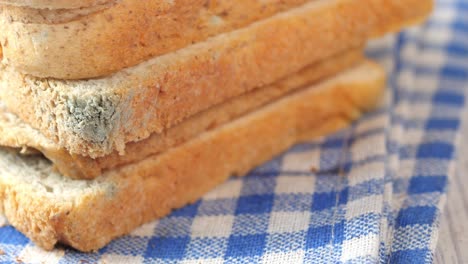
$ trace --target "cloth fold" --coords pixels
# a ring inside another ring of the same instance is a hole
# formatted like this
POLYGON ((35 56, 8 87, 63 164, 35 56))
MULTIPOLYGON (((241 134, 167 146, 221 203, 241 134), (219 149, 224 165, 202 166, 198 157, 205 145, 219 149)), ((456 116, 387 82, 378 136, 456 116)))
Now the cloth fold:
POLYGON ((383 263, 431 263, 437 242, 440 213, 444 205, 449 177, 454 173, 457 143, 459 136, 462 113, 465 107, 465 93, 468 88, 468 4, 463 1, 439 0, 433 17, 426 25, 408 30, 398 35, 372 42, 367 49, 368 55, 386 67, 390 76, 387 93, 380 109, 367 115, 347 129, 331 136, 297 146, 256 169, 244 178, 234 178, 203 197, 200 201, 176 211, 169 216, 141 227, 129 235, 118 239, 98 252, 90 254, 82 254, 67 248, 59 248, 52 252, 42 251, 10 226, 0 227, 0 262, 49 263, 85 262, 128 263, 383 263))

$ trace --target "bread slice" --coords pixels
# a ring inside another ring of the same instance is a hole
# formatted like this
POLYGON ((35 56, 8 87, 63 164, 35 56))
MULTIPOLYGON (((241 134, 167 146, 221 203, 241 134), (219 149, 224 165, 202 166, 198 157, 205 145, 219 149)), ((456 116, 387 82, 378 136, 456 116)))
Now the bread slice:
MULTIPOLYGON (((351 43, 342 37, 353 35, 353 40, 362 39, 372 34, 385 32, 402 23, 418 21, 426 17, 432 8, 432 0, 242 0, 233 1, 227 0, 212 1, 196 0, 159 1, 122 0, 118 1, 106 1, 102 4, 74 10, 42 10, 0 5, 0 41, 4 55, 4 63, 12 65, 19 71, 41 77, 50 77, 62 79, 80 79, 103 76, 140 63, 152 57, 172 52, 215 35, 244 27, 256 21, 249 29, 250 37, 237 38, 236 42, 240 45, 244 45, 258 37, 263 43, 265 51, 251 51, 258 54, 258 60, 270 49, 273 55, 277 48, 286 48, 284 40, 289 39, 293 42, 289 45, 299 45, 297 41, 314 41, 313 50, 331 49, 343 41, 351 43), (270 16, 282 11, 286 12, 274 18, 270 16), (337 43, 329 43, 334 38, 337 43), (288 19, 294 20, 285 24, 288 19)), ((309 48, 310 43, 304 43, 302 48, 309 48)), ((213 48, 211 53, 216 53, 217 49, 213 48)), ((95 1, 88 1, 87 6, 95 1)), ((289 60, 280 60, 284 63, 289 60)))
POLYGON ((166 215, 172 210, 193 202, 232 175, 243 175, 256 166, 285 150, 295 143, 329 133, 345 126, 375 105, 383 91, 385 74, 381 67, 370 62, 365 62, 315 86, 307 87, 271 103, 233 121, 201 134, 179 146, 137 162, 108 172, 94 180, 72 180, 57 174, 47 160, 36 156, 22 156, 4 149, 0 150, 0 207, 11 224, 45 249, 52 249, 57 242, 64 243, 82 251, 89 251, 101 248, 114 238, 128 233, 141 224, 166 215))
POLYGON ((106 1, 100 4, 78 9, 57 10, 4 6, 0 16, 0 22, 4 27, 4 32, 0 34, 0 43, 6 43, 3 48, 8 63, 15 66, 20 71, 41 77, 51 77, 65 79, 78 79, 104 76, 126 67, 132 66, 149 58, 177 50, 183 47, 221 33, 231 31, 307 2, 307 0, 238 0, 234 2, 230 0, 207 1, 203 0, 184 0, 172 1, 150 0, 121 0, 119 1, 106 1))
POLYGON ((0 34, 6 42, 5 53, 12 56, 5 56, 12 59, 11 63, 23 71, 41 77, 52 77, 66 79, 88 78, 107 75, 126 67, 134 65, 150 57, 167 53, 223 32, 227 32, 247 25, 253 22, 299 5, 304 4, 307 0, 264 1, 260 0, 239 0, 235 2, 227 0, 216 1, 192 0, 165 1, 155 0, 147 1, 133 0, 122 0, 118 1, 108 1, 85 8, 61 10, 40 9, 6 6, 2 11, 3 24, 13 31, 0 34), (29 51, 32 44, 36 50, 41 50, 42 46, 47 47, 48 52, 41 53, 29 51), (26 51, 28 56, 19 58, 14 54, 26 51), (14 32, 22 32, 21 36, 10 35, 14 32), (43 38, 39 35, 47 35, 47 39, 41 44, 43 38), (59 48, 59 54, 49 50, 59 48), (92 52, 93 58, 85 57, 92 52), (98 61, 95 54, 99 54, 98 61))
POLYGON ((79 155, 72 155, 65 149, 60 147, 46 138, 42 140, 36 140, 43 137, 37 130, 23 125, 21 120, 7 111, 4 107, 0 106, 0 132, 0 145, 19 148, 30 151, 30 148, 40 150, 56 167, 61 174, 74 178, 85 178, 90 179, 101 175, 103 171, 138 161, 150 155, 160 153, 169 148, 176 146, 205 131, 210 130, 276 99, 294 90, 340 72, 362 60, 362 50, 353 50, 310 66, 291 76, 286 79, 265 87, 259 88, 201 112, 160 134, 153 134, 148 138, 141 141, 127 144, 125 156, 116 152, 100 158, 94 159, 79 155))
POLYGON ((406 11, 412 2, 369 0, 338 0, 326 1, 318 0, 261 21, 240 30, 218 36, 175 52, 154 58, 137 66, 123 70, 109 77, 79 81, 69 81, 50 79, 42 79, 20 74, 10 67, 0 67, 0 98, 12 112, 71 153, 95 158, 107 155, 116 150, 123 154, 126 143, 144 139, 167 128, 196 113, 253 89, 276 81, 298 71, 306 66, 362 44, 370 36, 398 29, 403 25, 422 18, 406 11))

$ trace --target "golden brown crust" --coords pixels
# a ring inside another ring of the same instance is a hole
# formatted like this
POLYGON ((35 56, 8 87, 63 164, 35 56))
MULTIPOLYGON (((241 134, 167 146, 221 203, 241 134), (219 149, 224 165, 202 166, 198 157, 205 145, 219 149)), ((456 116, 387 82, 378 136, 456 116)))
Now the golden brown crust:
MULTIPOLYGON (((307 2, 312 5, 333 4, 340 5, 349 12, 339 14, 334 20, 340 20, 350 28, 359 26, 363 30, 381 33, 388 31, 387 25, 394 25, 407 20, 420 19, 426 16, 432 8, 432 0, 325 0, 308 1, 304 0, 288 0, 254 1, 250 0, 232 1, 225 0, 208 2, 202 0, 156 1, 121 0, 111 7, 86 15, 55 14, 35 14, 38 10, 28 10, 23 8, 3 7, 0 40, 4 50, 5 62, 15 67, 19 71, 41 77, 51 77, 63 79, 80 79, 107 75, 121 69, 135 65, 149 58, 171 52, 218 34, 240 28, 256 21, 307 2), (46 15, 44 23, 24 23, 15 21, 31 20, 34 16, 43 20, 46 15), (153 9, 158 13, 155 17, 153 9), (56 19, 59 23, 52 23, 56 19)), ((322 37, 322 33, 314 37, 322 37)), ((280 31, 275 37, 281 36, 280 31)), ((316 16, 319 21, 322 16, 316 16)))
POLYGON ((70 155, 68 151, 47 140, 37 141, 37 130, 20 125, 21 120, 15 118, 4 109, 0 109, 0 145, 21 148, 31 147, 39 150, 54 163, 57 168, 63 175, 73 178, 80 178, 91 179, 101 175, 103 171, 138 161, 148 156, 160 153, 171 147, 181 144, 191 138, 205 131, 213 129, 237 117, 272 101, 296 89, 333 75, 356 64, 362 57, 362 50, 356 49, 336 56, 308 67, 286 79, 265 87, 259 88, 197 114, 160 134, 153 134, 148 138, 139 142, 133 142, 126 145, 126 155, 120 155, 116 152, 100 158, 94 159, 79 155, 70 155))
POLYGON ((381 68, 371 63, 366 63, 357 67, 357 73, 352 71, 322 83, 317 86, 303 89, 219 128, 202 134, 180 146, 133 164, 108 172, 98 179, 101 185, 108 184, 109 188, 98 188, 94 191, 81 195, 72 202, 61 202, 55 197, 39 197, 33 192, 25 191, 24 184, 13 184, 1 181, 6 178, 0 176, 0 191, 5 215, 13 225, 39 245, 51 250, 56 242, 62 242, 82 251, 91 251, 101 248, 114 238, 128 233, 141 224, 166 215, 172 210, 197 200, 206 192, 227 179, 231 175, 243 175, 249 170, 298 142, 329 133, 343 127, 376 104, 385 84, 385 74, 381 68))
POLYGON ((153 133, 159 133, 194 114, 258 87, 269 84, 296 72, 308 65, 362 44, 372 34, 385 32, 426 14, 427 10, 411 8, 427 1, 415 1, 359 0, 342 0, 338 1, 315 1, 302 7, 262 21, 241 30, 218 36, 167 55, 160 56, 130 69, 125 69, 110 77, 91 81, 75 81, 67 82, 36 79, 21 75, 11 69, 0 71, 0 97, 14 113, 73 154, 88 156, 94 158, 104 156, 115 150, 122 152, 126 143, 141 140, 153 133), (77 90, 93 82, 93 87, 86 87, 86 95, 79 94, 78 98, 86 98, 95 89, 100 91, 98 96, 116 98, 114 119, 105 121, 109 123, 101 138, 96 139, 94 131, 90 135, 74 130, 76 126, 69 108, 70 90, 77 90))

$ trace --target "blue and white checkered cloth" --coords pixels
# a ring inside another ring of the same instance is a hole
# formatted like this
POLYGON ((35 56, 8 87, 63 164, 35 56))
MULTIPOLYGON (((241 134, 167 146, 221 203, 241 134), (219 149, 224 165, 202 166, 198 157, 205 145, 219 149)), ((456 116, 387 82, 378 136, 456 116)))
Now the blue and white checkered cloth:
POLYGON ((387 96, 380 110, 368 115, 348 129, 332 136, 297 146, 254 171, 244 178, 234 178, 205 196, 197 203, 179 210, 167 217, 144 226, 93 254, 81 254, 67 248, 60 248, 52 252, 44 252, 11 227, 0 228, 0 263, 22 262, 45 263, 91 263, 100 261, 104 263, 376 263, 431 263, 436 246, 440 214, 445 202, 448 177, 454 173, 457 142, 468 83, 468 1, 439 1, 436 12, 431 21, 424 26, 372 43, 368 49, 368 54, 386 66, 391 76, 387 96))

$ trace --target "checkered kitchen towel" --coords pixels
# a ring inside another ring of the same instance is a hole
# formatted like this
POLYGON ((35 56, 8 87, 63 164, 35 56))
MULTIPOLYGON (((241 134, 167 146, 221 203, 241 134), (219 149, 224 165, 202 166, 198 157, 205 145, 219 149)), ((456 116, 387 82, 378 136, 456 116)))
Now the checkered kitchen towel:
POLYGON ((332 136, 295 147, 241 179, 235 178, 208 194, 195 204, 179 210, 164 219, 147 224, 125 237, 118 239, 95 254, 81 254, 67 248, 58 249, 51 253, 43 252, 10 226, 0 228, 0 262, 81 263, 103 262, 108 263, 258 263, 430 263, 436 246, 439 216, 444 203, 448 178, 453 172, 460 118, 465 102, 465 91, 468 87, 468 1, 439 1, 436 13, 427 25, 372 44, 368 49, 369 55, 384 64, 391 75, 386 101, 380 110, 368 115, 348 129, 332 136))

